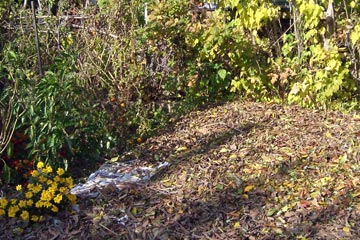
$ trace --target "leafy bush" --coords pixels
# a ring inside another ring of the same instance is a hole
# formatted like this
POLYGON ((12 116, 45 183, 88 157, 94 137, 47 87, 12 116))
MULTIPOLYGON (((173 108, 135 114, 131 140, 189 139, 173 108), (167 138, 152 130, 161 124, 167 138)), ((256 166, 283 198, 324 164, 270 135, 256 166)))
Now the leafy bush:
POLYGON ((336 23, 331 23, 329 16, 325 14, 326 6, 310 1, 297 1, 293 8, 294 16, 293 31, 284 33, 281 37, 283 43, 281 56, 277 59, 272 59, 272 69, 269 73, 272 79, 271 81, 278 93, 290 103, 297 103, 307 107, 328 107, 337 102, 349 102, 354 101, 357 94, 357 80, 350 76, 354 58, 350 61, 348 53, 354 51, 341 44, 348 41, 348 36, 344 35, 345 27, 343 23, 344 18, 351 18, 356 16, 354 7, 351 15, 344 13, 348 11, 348 5, 341 5, 346 2, 334 3, 334 7, 339 15, 335 17, 336 23), (336 24, 338 34, 330 34, 331 24, 336 24))
MULTIPOLYGON (((78 49, 73 48, 73 39, 67 28, 60 35, 61 40, 53 41, 57 35, 50 31, 48 36, 40 34, 40 42, 44 41, 48 44, 42 50, 42 56, 51 55, 43 63, 44 75, 37 74, 37 64, 35 44, 32 38, 33 33, 25 34, 21 31, 14 31, 15 40, 5 44, 2 54, 0 74, 2 84, 0 104, 3 106, 1 116, 6 116, 7 123, 2 130, 6 135, 6 139, 2 139, 2 148, 0 156, 2 157, 2 170, 6 172, 3 176, 13 175, 2 179, 8 182, 26 181, 26 175, 19 177, 15 161, 22 162, 30 158, 29 162, 43 160, 52 168, 63 167, 67 169, 69 164, 81 166, 78 162, 86 161, 89 167, 103 155, 110 150, 114 139, 105 125, 107 121, 105 114, 99 110, 100 104, 88 90, 83 80, 79 78, 78 71, 76 65, 78 49), (10 143, 13 131, 27 136, 25 146, 14 148, 10 143), (13 157, 13 151, 21 149, 22 155, 13 157), (57 43, 57 49, 53 45, 57 43)), ((55 23, 51 20, 46 23, 50 25, 55 23)), ((19 11, 23 14, 28 14, 28 12, 19 11)), ((33 167, 28 165, 28 171, 33 167)), ((23 172, 28 172, 24 168, 23 172)))

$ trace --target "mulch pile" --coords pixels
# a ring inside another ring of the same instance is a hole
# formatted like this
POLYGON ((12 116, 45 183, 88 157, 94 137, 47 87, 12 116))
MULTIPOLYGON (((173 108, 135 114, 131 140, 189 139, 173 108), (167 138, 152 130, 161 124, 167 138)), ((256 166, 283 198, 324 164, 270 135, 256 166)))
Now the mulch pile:
POLYGON ((150 182, 130 184, 120 191, 110 186, 105 189, 99 189, 100 197, 93 199, 78 199, 80 210, 79 214, 69 215, 63 213, 56 217, 49 218, 41 224, 27 225, 15 220, 4 222, 0 229, 3 234, 0 238, 9 239, 186 239, 360 239, 360 115, 304 109, 299 107, 249 102, 234 102, 195 111, 170 125, 156 136, 148 139, 132 151, 121 156, 118 161, 128 161, 136 158, 143 166, 155 165, 160 162, 170 162, 169 166, 154 176, 150 182))

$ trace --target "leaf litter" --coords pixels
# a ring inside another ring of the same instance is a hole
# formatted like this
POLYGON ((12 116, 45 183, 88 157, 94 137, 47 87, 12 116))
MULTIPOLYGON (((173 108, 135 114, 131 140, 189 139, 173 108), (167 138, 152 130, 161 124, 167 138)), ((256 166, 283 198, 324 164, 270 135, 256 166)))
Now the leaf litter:
POLYGON ((249 102, 232 102, 195 111, 178 120, 130 152, 126 153, 107 164, 121 164, 136 159, 134 168, 144 169, 167 161, 168 166, 151 175, 150 181, 131 182, 122 185, 122 190, 111 184, 98 190, 97 198, 79 198, 80 212, 71 216, 64 213, 57 218, 49 218, 43 225, 23 226, 15 221, 3 224, 0 229, 9 236, 21 236, 25 239, 94 239, 98 238, 103 239, 355 239, 360 238, 360 170, 359 116, 355 115, 304 109, 299 107, 249 102))

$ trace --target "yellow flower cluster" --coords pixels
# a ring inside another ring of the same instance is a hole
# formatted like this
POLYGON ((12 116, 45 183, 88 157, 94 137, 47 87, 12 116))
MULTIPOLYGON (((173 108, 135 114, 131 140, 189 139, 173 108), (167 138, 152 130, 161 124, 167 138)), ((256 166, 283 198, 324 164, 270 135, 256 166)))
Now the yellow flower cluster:
POLYGON ((8 199, 4 197, 0 198, 0 216, 3 216, 11 218, 15 217, 19 217, 24 221, 30 221, 37 222, 43 220, 43 214, 57 213, 60 209, 75 205, 76 203, 76 196, 71 194, 69 190, 73 188, 73 179, 70 177, 64 177, 65 171, 63 168, 59 168, 54 172, 52 166, 45 166, 44 162, 39 161, 36 165, 37 169, 32 171, 29 185, 24 187, 20 185, 16 185, 16 190, 21 193, 20 199, 8 199))

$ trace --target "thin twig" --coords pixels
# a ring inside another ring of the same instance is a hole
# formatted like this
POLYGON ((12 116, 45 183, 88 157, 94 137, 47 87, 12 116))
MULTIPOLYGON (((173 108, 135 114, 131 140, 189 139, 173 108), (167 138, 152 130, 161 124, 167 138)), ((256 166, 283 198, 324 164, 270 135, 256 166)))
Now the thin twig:
POLYGON ((100 223, 98 223, 99 225, 114 235, 118 237, 121 236, 115 232, 107 227, 100 223))
POLYGON ((289 26, 287 30, 284 31, 278 39, 274 42, 273 43, 271 46, 272 47, 277 43, 278 43, 283 36, 288 32, 289 32, 296 22, 297 21, 299 21, 299 19, 295 19, 297 20, 295 21, 289 26))

